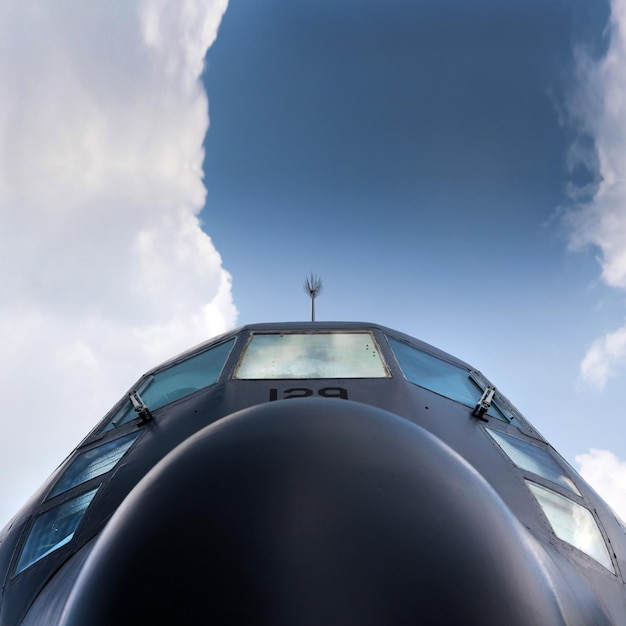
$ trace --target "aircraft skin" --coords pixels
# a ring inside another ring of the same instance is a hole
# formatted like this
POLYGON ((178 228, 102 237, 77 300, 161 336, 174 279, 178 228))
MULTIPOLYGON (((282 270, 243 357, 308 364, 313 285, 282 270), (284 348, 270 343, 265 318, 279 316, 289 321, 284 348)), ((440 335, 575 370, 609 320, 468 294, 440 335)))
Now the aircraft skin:
POLYGON ((313 322, 249 325, 225 334, 164 363, 141 378, 59 467, 0 534, 0 625, 86 626, 140 624, 215 624, 269 626, 384 626, 474 624, 483 626, 626 625, 626 529, 611 510, 490 382, 464 362, 401 333, 375 324, 313 322))

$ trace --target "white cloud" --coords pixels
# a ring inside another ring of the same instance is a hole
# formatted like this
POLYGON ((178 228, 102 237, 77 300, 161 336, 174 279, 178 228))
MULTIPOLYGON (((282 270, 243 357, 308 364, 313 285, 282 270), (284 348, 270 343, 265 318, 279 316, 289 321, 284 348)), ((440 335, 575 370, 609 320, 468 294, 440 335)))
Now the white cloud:
POLYGON ((588 453, 575 456, 580 472, 583 477, 610 505, 621 518, 626 520, 626 461, 621 461, 616 455, 609 451, 597 449, 591 449, 588 453))
MULTIPOLYGON (((577 202, 591 190, 592 197, 578 206, 568 217, 571 230, 571 244, 573 248, 591 245, 598 249, 603 281, 611 287, 626 289, 626 126, 623 121, 626 117, 626 0, 611 0, 610 45, 605 55, 598 61, 581 52, 577 55, 580 85, 577 97, 572 99, 570 110, 579 130, 593 139, 596 153, 591 156, 589 146, 582 142, 575 143, 569 156, 569 165, 573 170, 578 165, 596 168, 596 182, 586 189, 572 189, 572 196, 577 202)), ((626 363, 626 326, 595 341, 589 349, 581 365, 583 378, 598 388, 603 388, 610 377, 615 374, 617 367, 626 363)))
POLYGON ((584 380, 599 390, 603 390, 608 379, 616 374, 617 370, 626 363, 626 325, 619 329, 595 340, 587 352, 581 364, 580 369, 584 380))
POLYGON ((46 0, 9 1, 0 5, 0 234, 0 392, 4 401, 0 424, 0 526, 37 485, 143 371, 166 358, 234 325, 237 313, 231 298, 231 279, 209 237, 202 231, 197 216, 204 204, 206 191, 202 180, 203 142, 208 126, 208 102, 200 80, 206 50, 214 40, 228 0, 132 0, 120 4, 99 0, 51 3, 46 0))

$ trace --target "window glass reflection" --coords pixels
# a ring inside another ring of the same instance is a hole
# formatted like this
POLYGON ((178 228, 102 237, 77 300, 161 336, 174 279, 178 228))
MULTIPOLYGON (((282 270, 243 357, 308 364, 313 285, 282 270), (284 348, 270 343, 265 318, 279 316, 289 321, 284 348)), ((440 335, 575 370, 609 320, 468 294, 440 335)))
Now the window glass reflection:
POLYGON ((154 375, 147 386, 141 393, 141 397, 150 410, 156 409, 211 385, 217 381, 235 339, 233 339, 209 350, 192 357, 154 375))
POLYGON ((475 406, 483 393, 470 377, 470 372, 465 368, 458 366, 415 348, 388 336, 389 343, 407 380, 422 387, 471 407, 475 406))
POLYGON ((334 378, 377 378, 389 376, 374 339, 370 332, 338 333, 278 334, 256 334, 252 337, 234 377, 240 379, 311 379, 334 378))
POLYGON ((107 431, 127 423, 131 421, 137 417, 137 414, 132 405, 130 400, 126 399, 105 426, 103 430, 107 431))
MULTIPOLYGON (((216 383, 227 359, 235 339, 232 339, 159 372, 143 382, 136 389, 149 410, 154 410, 216 383)), ((137 413, 129 400, 125 400, 102 430, 106 431, 131 421, 137 417, 137 413)))
MULTIPOLYGON (((482 379, 481 375, 428 353, 388 336, 387 338, 406 379, 410 382, 443 396, 461 403, 469 407, 474 408, 481 397, 485 388, 488 383, 482 379), (479 385, 478 379, 482 381, 479 385)), ((500 405, 501 397, 497 392, 486 415, 523 427, 521 423, 512 415, 502 410, 500 405)))
POLYGON ((535 445, 490 429, 486 429, 489 434, 506 454, 514 464, 523 469, 543 477, 568 489, 580 496, 581 495, 576 486, 560 466, 547 451, 535 445))
POLYGON ((21 553, 15 572, 17 574, 41 559, 70 542, 73 537, 82 517, 98 490, 94 489, 62 504, 42 514, 35 520, 21 553))
POLYGON ((605 543, 594 518, 589 510, 567 498, 551 490, 530 481, 526 481, 528 487, 540 505, 556 536, 572 545, 596 560, 609 570, 614 572, 614 568, 605 543))
POLYGON ((56 483, 48 498, 55 496, 93 478, 104 474, 112 470, 137 438, 140 433, 134 433, 83 452, 75 459, 56 483))

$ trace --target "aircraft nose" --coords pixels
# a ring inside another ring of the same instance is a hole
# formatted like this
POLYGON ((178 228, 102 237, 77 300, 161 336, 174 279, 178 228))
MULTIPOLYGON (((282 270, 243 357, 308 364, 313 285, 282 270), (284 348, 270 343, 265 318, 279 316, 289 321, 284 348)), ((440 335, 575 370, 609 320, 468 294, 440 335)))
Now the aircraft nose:
POLYGON ((527 534, 480 475, 457 454, 425 430, 383 410, 348 400, 312 399, 274 402, 246 409, 200 431, 162 460, 133 490, 105 528, 80 575, 63 620, 65 625, 184 624, 216 624, 268 626, 388 626, 418 624, 542 625, 563 623, 542 571, 529 546, 527 534))

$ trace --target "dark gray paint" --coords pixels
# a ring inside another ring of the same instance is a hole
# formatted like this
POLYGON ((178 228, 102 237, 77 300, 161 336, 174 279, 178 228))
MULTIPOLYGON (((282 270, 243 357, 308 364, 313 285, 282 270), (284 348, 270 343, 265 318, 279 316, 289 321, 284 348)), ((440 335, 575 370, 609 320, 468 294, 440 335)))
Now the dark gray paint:
POLYGON ((622 575, 626 554, 625 531, 606 505, 531 427, 520 429, 493 418, 477 420, 467 407, 405 381, 384 337, 388 334, 460 365, 468 365, 405 335, 377 325, 354 323, 250 325, 206 343, 205 348, 233 336, 238 338, 217 384, 155 411, 151 421, 136 420, 112 431, 101 432, 107 416, 75 451, 139 429, 142 435, 114 470, 48 502, 44 498, 73 456, 39 490, 0 536, 1 595, 0 626, 20 624, 134 624, 209 623, 286 625, 331 624, 626 624, 626 597, 622 575), (387 379, 302 380, 230 380, 250 332, 365 329, 373 331, 392 375, 387 379), (577 500, 593 512, 608 543, 617 574, 556 537, 523 481, 529 474, 513 465, 484 430, 485 426, 543 445, 566 469, 583 496, 577 500), (12 571, 32 518, 41 511, 98 484, 102 485, 71 542, 12 578, 12 571), (271 387, 279 394, 293 386, 312 389, 312 397, 268 402, 271 387), (319 391, 332 386, 347 389, 348 401, 319 397, 319 391))

